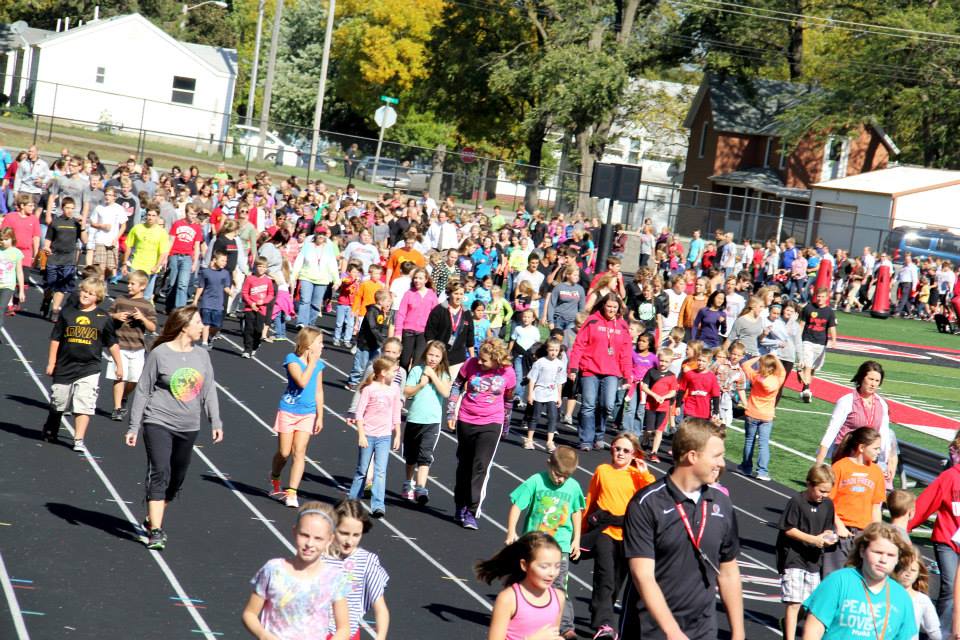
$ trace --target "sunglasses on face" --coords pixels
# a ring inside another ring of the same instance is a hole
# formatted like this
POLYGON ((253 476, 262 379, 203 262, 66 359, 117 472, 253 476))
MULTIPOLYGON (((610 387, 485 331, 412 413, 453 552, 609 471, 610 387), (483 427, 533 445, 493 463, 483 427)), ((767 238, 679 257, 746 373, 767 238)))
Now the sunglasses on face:
POLYGON ((631 454, 635 451, 631 448, 627 448, 614 446, 612 449, 615 453, 616 452, 627 454, 631 454))

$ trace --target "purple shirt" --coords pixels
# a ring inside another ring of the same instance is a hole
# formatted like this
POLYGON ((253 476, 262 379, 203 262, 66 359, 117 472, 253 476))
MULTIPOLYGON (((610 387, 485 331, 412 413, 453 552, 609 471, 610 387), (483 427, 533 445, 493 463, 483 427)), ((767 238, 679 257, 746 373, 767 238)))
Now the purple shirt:
POLYGON ((516 376, 513 367, 501 367, 484 371, 476 358, 470 358, 463 366, 459 374, 465 381, 458 419, 465 423, 475 425, 502 424, 504 420, 504 396, 507 390, 516 388, 516 376))
POLYGON ((693 324, 692 331, 692 338, 703 342, 705 346, 712 348, 719 346, 721 342, 720 331, 720 325, 725 322, 726 312, 705 307, 698 312, 693 324))

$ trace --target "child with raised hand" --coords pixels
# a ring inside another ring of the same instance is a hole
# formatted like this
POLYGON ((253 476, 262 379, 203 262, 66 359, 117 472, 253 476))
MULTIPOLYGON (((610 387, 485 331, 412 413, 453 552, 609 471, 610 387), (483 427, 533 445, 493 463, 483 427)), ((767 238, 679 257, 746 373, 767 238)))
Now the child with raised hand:
MULTIPOLYGON (((331 546, 330 563, 341 566, 350 587, 347 597, 349 612, 349 637, 353 640, 359 640, 361 623, 365 614, 372 608, 374 612, 376 640, 386 640, 389 628, 390 616, 384 594, 389 578, 377 555, 359 546, 364 535, 372 529, 373 523, 359 501, 346 499, 342 501, 335 507, 336 523, 334 534, 334 542, 331 546)), ((336 629, 332 625, 329 630, 332 635, 336 629)))
MULTIPOLYGON (((915 546, 911 546, 913 557, 907 562, 903 563, 894 574, 894 578, 908 593, 913 604, 913 611, 918 630, 923 632, 928 640, 941 640, 942 636, 940 621, 934 605, 928 595, 929 581, 929 571, 925 565, 921 551, 915 546)), ((912 639, 918 639, 920 634, 915 634, 912 639)))
POLYGON ((801 605, 813 592, 819 584, 824 549, 837 541, 834 531, 834 505, 828 496, 834 484, 834 473, 827 464, 816 464, 809 469, 806 478, 806 490, 791 497, 781 515, 776 545, 777 555, 777 570, 780 575, 782 595, 781 599, 785 606, 782 631, 785 640, 794 640, 801 605))
POLYGON ((499 593, 494 604, 487 640, 556 640, 560 638, 559 627, 566 600, 564 593, 552 586, 560 572, 562 561, 561 550, 555 539, 546 533, 530 532, 508 545, 492 558, 477 563, 475 570, 478 579, 489 584, 502 578, 506 588, 499 593))
POLYGON ((886 497, 884 473, 875 462, 880 452, 881 444, 879 432, 871 427, 862 427, 847 434, 838 446, 834 456, 832 466, 836 480, 830 495, 835 507, 835 524, 839 542, 825 554, 822 574, 826 576, 844 565, 854 545, 854 538, 871 523, 881 521, 881 507, 886 497))
POLYGON ((322 374, 325 364, 321 359, 324 337, 319 329, 305 326, 299 330, 294 353, 287 354, 284 361, 284 367, 287 377, 287 386, 280 400, 274 426, 278 439, 278 448, 273 458, 271 472, 271 496, 283 500, 287 507, 298 507, 297 493, 304 471, 306 452, 310 436, 319 433, 324 425, 322 421, 324 397, 322 374), (286 490, 281 489, 280 475, 292 453, 293 458, 286 490))
POLYGON ((554 439, 557 429, 559 409, 562 402, 561 391, 566 379, 566 365, 560 358, 562 347, 560 340, 552 338, 546 343, 546 354, 535 361, 528 374, 527 399, 527 407, 524 417, 526 433, 523 443, 524 449, 534 450, 534 433, 539 422, 539 417, 544 410, 547 414, 547 431, 546 450, 552 454, 556 448, 554 439))
POLYGON ((899 570, 913 558, 911 546, 906 545, 892 526, 881 522, 872 522, 856 538, 851 548, 847 566, 828 575, 803 604, 808 613, 804 627, 804 640, 836 639, 875 637, 890 640, 909 640, 918 634, 913 604, 907 591, 889 576, 899 570))
MULTIPOLYGON (((580 554, 581 520, 586 503, 581 487, 573 477, 578 465, 578 455, 576 449, 562 444, 548 458, 547 471, 535 474, 519 485, 510 495, 512 504, 508 514, 506 545, 510 544, 517 539, 516 528, 523 512, 528 511, 523 528, 524 533, 535 531, 547 533, 554 537, 561 550, 561 566, 552 586, 565 593, 570 559, 577 560, 580 554)), ((561 636, 574 629, 573 605, 568 598, 564 607, 560 628, 561 636)))
POLYGON ((591 479, 585 500, 584 523, 589 530, 583 537, 583 547, 589 548, 594 559, 591 605, 591 625, 596 631, 595 640, 616 638, 617 617, 614 608, 623 581, 629 570, 623 550, 623 518, 628 504, 638 490, 656 481, 643 460, 643 455, 637 435, 622 431, 611 441, 611 462, 598 465, 591 479))
POLYGON ((744 375, 751 385, 746 407, 744 420, 745 434, 743 456, 738 472, 749 477, 753 470, 753 454, 755 446, 759 449, 757 461, 757 480, 770 481, 768 468, 770 457, 770 437, 774 423, 777 395, 786 378, 786 371, 779 359, 773 353, 749 359, 743 366, 744 375))
POLYGON ((398 366, 396 360, 388 357, 379 357, 373 364, 373 372, 361 385, 355 420, 358 436, 358 463, 348 496, 353 499, 360 499, 365 485, 366 474, 372 458, 374 466, 371 506, 372 518, 382 518, 385 514, 385 488, 387 464, 392 440, 392 450, 400 450, 401 392, 393 383, 398 366))
POLYGON ((331 506, 318 502, 306 503, 299 511, 293 530, 296 551, 292 558, 276 558, 267 562, 252 579, 253 591, 242 613, 243 626, 255 637, 272 640, 301 640, 309 638, 339 640, 349 640, 350 620, 347 598, 351 586, 346 575, 338 564, 325 559, 334 540, 335 515, 331 506), (327 636, 327 629, 335 629, 332 635, 327 636))
POLYGON ((407 500, 415 501, 422 506, 429 502, 429 492, 426 486, 430 467, 434 459, 434 450, 439 438, 446 400, 449 396, 452 382, 448 365, 445 345, 441 341, 433 340, 428 343, 417 365, 412 368, 407 377, 404 396, 411 399, 403 435, 403 451, 406 464, 406 477, 400 496, 407 500))

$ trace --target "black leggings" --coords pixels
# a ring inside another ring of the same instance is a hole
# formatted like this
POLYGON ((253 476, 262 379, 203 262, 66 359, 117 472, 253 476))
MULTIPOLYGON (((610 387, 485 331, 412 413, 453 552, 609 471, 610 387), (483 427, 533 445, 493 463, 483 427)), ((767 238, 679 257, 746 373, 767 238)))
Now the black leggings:
POLYGON ((778 391, 775 402, 775 406, 779 403, 781 399, 783 394, 783 390, 792 371, 795 363, 781 360, 781 363, 786 371, 784 381, 781 385, 778 391))
POLYGON ((147 477, 145 483, 147 501, 165 500, 169 502, 177 497, 184 481, 191 459, 193 446, 200 431, 177 432, 163 426, 151 424, 144 424, 142 433, 148 460, 147 477))
POLYGON ((616 627, 618 618, 614 611, 614 603, 620 591, 627 573, 627 562, 624 556, 623 540, 616 540, 601 532, 596 537, 594 548, 594 566, 591 603, 590 607, 592 624, 593 629, 606 625, 616 627))
POLYGON ((401 340, 402 350, 399 365, 409 371, 412 366, 412 361, 422 353, 426 346, 426 340, 423 332, 418 332, 403 330, 401 340))
POLYGON ((485 492, 490 469, 501 436, 502 424, 473 425, 458 421, 456 426, 458 442, 456 454, 458 460, 455 475, 454 499, 457 509, 467 507, 476 516, 480 516, 480 508, 485 492))

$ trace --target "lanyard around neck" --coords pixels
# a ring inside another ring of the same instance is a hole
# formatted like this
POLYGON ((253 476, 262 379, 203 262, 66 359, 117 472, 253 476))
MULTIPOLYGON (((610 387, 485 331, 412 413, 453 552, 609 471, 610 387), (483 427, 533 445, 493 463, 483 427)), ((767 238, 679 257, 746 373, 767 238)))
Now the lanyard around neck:
POLYGON ((871 615, 871 621, 874 625, 874 632, 878 640, 884 640, 888 625, 890 609, 890 588, 889 581, 885 579, 885 603, 883 624, 882 631, 878 632, 877 620, 874 610, 871 594, 864 580, 862 584, 871 615))

